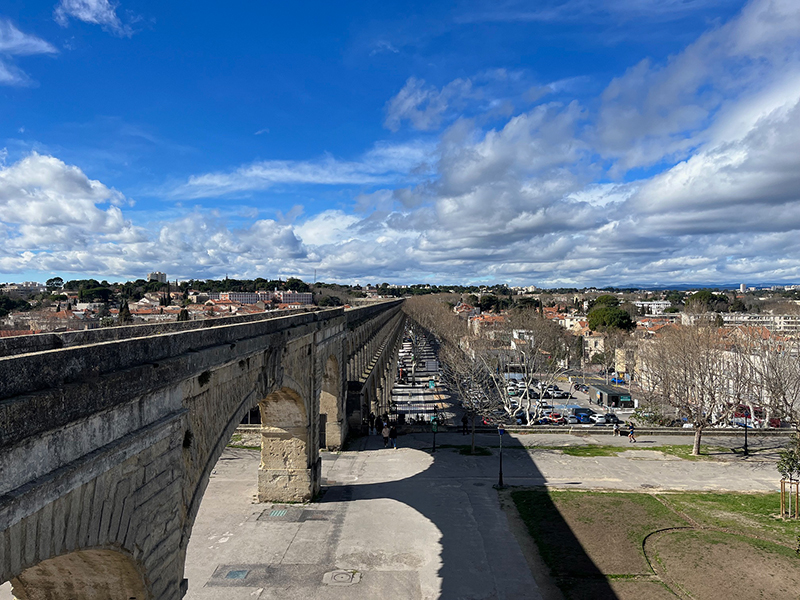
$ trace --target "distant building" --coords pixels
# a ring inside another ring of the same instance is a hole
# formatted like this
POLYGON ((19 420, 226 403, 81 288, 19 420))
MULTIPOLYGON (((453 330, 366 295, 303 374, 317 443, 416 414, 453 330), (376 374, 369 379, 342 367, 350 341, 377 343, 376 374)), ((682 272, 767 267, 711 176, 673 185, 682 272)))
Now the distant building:
POLYGON ((739 291, 742 293, 744 293, 746 292, 747 288, 746 284, 742 283, 739 287, 739 291))
POLYGON ((162 272, 152 272, 147 274, 147 281, 155 281, 161 283, 167 283, 167 275, 162 272))
POLYGON ((276 291, 273 295, 278 298, 282 304, 313 304, 313 293, 308 292, 280 291, 276 291))
MULTIPOLYGON (((738 327, 742 326, 764 328, 771 333, 780 334, 792 337, 800 337, 800 315, 792 314, 743 313, 717 313, 722 319, 724 326, 729 327, 738 327)), ((681 322, 685 325, 691 325, 702 319, 709 319, 716 316, 712 313, 701 315, 682 313, 681 322)))
POLYGON ((646 314, 655 315, 662 315, 666 309, 671 306, 671 301, 634 301, 634 305, 639 309, 645 308, 646 314))

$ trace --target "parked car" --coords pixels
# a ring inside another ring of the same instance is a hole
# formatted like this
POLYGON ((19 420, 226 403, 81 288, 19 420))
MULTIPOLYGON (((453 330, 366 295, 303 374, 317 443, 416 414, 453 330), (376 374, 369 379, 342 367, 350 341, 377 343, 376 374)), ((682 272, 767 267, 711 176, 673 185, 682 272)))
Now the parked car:
POLYGON ((570 415, 567 417, 567 423, 570 424, 579 424, 580 420, 574 415, 570 415))
POLYGON ((623 384, 627 382, 622 378, 617 377, 613 377, 610 381, 614 384, 623 384))
POLYGON ((596 425, 602 425, 606 424, 606 420, 604 416, 604 415, 597 414, 593 414, 589 416, 590 421, 594 423, 596 425))
POLYGON ((622 424, 625 422, 621 420, 614 414, 612 413, 608 413, 604 415, 605 421, 606 423, 613 424, 622 424))

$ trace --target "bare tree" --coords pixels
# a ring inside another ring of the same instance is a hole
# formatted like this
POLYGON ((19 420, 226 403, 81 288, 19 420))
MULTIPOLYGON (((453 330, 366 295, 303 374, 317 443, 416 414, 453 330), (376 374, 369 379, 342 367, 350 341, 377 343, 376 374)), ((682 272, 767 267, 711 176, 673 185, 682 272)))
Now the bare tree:
POLYGON ((694 426, 695 436, 692 454, 699 454, 702 435, 705 428, 715 422, 725 420, 734 409, 741 390, 737 387, 747 378, 737 376, 732 378, 740 383, 731 384, 730 368, 741 368, 743 363, 729 353, 728 343, 720 329, 706 325, 673 327, 643 346, 639 362, 641 375, 640 382, 650 395, 671 405, 694 426))
POLYGON ((796 429, 800 428, 800 344, 797 340, 781 338, 770 334, 758 328, 740 328, 741 343, 745 349, 751 371, 752 384, 752 395, 766 409, 766 419, 775 416, 790 422, 796 429))

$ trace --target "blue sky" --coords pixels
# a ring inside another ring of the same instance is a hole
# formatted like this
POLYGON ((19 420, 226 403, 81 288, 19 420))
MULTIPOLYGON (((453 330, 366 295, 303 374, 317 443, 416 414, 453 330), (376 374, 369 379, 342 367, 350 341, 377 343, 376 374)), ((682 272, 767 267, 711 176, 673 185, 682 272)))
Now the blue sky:
POLYGON ((5 1, 0 14, 0 281, 89 276, 114 280, 140 277, 150 270, 166 271, 171 278, 298 276, 340 282, 500 282, 542 285, 603 285, 779 281, 800 282, 800 3, 793 0, 557 0, 535 2, 269 3, 140 2, 97 0, 5 1))

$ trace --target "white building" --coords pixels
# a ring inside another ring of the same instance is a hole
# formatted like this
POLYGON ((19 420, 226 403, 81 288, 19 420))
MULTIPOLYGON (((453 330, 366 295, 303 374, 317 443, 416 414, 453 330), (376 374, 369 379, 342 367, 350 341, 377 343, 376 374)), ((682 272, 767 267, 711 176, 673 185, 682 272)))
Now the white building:
POLYGON ((161 283, 167 283, 167 275, 162 272, 152 272, 147 274, 147 281, 155 281, 161 283))
POLYGON ((664 314, 664 311, 671 306, 671 301, 634 301, 633 304, 638 308, 644 308, 649 315, 660 315, 664 314))

